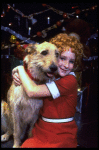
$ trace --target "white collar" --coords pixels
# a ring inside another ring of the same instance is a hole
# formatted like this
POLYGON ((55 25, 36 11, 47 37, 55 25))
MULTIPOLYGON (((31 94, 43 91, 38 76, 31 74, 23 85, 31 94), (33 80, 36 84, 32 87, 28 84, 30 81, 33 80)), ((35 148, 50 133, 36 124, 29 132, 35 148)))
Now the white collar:
POLYGON ((74 75, 76 77, 75 73, 73 72, 68 73, 71 75, 74 75))

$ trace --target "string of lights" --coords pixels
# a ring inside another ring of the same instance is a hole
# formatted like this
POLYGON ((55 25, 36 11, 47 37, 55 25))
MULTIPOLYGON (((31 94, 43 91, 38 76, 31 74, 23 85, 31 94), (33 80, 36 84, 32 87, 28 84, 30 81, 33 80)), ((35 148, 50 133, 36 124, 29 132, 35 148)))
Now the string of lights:
MULTIPOLYGON (((63 15, 64 18, 69 18, 69 16, 71 16, 75 14, 81 14, 79 13, 86 11, 93 10, 98 7, 96 6, 98 5, 92 6, 92 7, 80 10, 81 9, 75 9, 77 10, 71 13, 67 13, 63 11, 57 10, 59 9, 54 9, 56 8, 49 6, 51 5, 43 4, 41 5, 43 6, 49 8, 43 11, 38 12, 28 15, 28 16, 23 14, 20 10, 16 9, 9 4, 6 5, 8 5, 8 9, 10 9, 10 8, 14 11, 19 14, 23 17, 27 17, 28 19, 32 17, 34 15, 38 15, 45 12, 49 10, 51 10, 60 15, 63 15)), ((74 8, 77 8, 77 6, 73 7, 72 6, 72 10, 74 8)))
POLYGON ((19 14, 23 17, 25 17, 29 19, 33 16, 36 15, 38 15, 50 10, 51 9, 47 9, 43 11, 38 12, 28 15, 28 16, 21 12, 20 10, 16 9, 9 4, 6 5, 8 5, 8 9, 10 9, 10 8, 14 11, 19 14))
MULTIPOLYGON (((51 10, 56 13, 63 16, 63 19, 60 20, 56 22, 56 23, 49 27, 41 31, 39 31, 34 35, 28 38, 24 37, 19 34, 18 34, 14 31, 12 30, 8 27, 1 26, 1 30, 5 30, 10 33, 14 35, 18 38, 22 40, 20 43, 22 44, 23 43, 27 42, 27 43, 31 41, 32 44, 33 40, 30 39, 33 38, 34 38, 38 36, 39 37, 45 38, 47 36, 47 32, 53 29, 60 27, 65 20, 66 19, 70 18, 70 17, 75 15, 76 13, 77 17, 81 12, 91 11, 89 10, 95 10, 97 7, 97 5, 93 6, 89 8, 83 9, 82 10, 78 9, 78 6, 75 6, 71 8, 73 9, 75 8, 76 10, 75 11, 71 13, 67 13, 63 11, 56 9, 55 8, 50 6, 51 5, 43 4, 42 5, 43 7, 47 7, 47 9, 43 11, 38 12, 28 15, 28 16, 24 14, 24 13, 17 9, 16 9, 9 4, 7 4, 9 10, 10 9, 11 9, 22 16, 23 17, 27 17, 25 18, 31 19, 34 15, 38 15, 45 12, 49 10, 51 10)), ((6 14, 1 14, 1 17, 4 17, 5 15, 6 14)), ((29 26, 29 33, 31 32, 31 28, 29 26)), ((12 44, 11 47, 15 46, 15 44, 12 44)), ((7 48, 7 46, 2 48, 5 48, 3 49, 7 48)))

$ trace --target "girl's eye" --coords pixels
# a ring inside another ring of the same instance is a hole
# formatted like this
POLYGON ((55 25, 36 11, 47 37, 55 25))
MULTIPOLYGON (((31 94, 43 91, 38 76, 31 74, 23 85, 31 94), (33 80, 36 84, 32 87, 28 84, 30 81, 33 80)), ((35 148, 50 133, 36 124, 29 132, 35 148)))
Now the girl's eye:
POLYGON ((74 61, 72 60, 68 61, 73 64, 74 64, 74 61))

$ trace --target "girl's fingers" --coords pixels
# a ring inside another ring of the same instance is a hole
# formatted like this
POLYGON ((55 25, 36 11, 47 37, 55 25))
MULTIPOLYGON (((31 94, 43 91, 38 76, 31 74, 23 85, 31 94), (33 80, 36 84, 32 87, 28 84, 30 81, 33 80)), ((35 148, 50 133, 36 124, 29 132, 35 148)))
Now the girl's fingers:
POLYGON ((22 83, 15 81, 17 80, 13 80, 16 86, 20 86, 21 84, 22 83))
POLYGON ((18 74, 16 72, 13 77, 18 81, 20 82, 20 79, 18 74))
POLYGON ((11 76, 13 76, 13 80, 16 85, 21 85, 21 83, 18 73, 15 73, 11 76))

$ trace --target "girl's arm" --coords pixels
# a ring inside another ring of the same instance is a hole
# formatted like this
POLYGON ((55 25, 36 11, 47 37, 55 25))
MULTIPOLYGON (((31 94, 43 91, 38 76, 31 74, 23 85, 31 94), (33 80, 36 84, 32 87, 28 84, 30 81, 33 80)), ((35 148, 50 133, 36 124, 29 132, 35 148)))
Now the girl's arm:
POLYGON ((18 66, 17 68, 21 82, 26 92, 29 97, 42 97, 51 96, 51 94, 48 89, 46 85, 46 84, 39 85, 35 84, 35 83, 28 75, 25 70, 23 66, 18 66))

